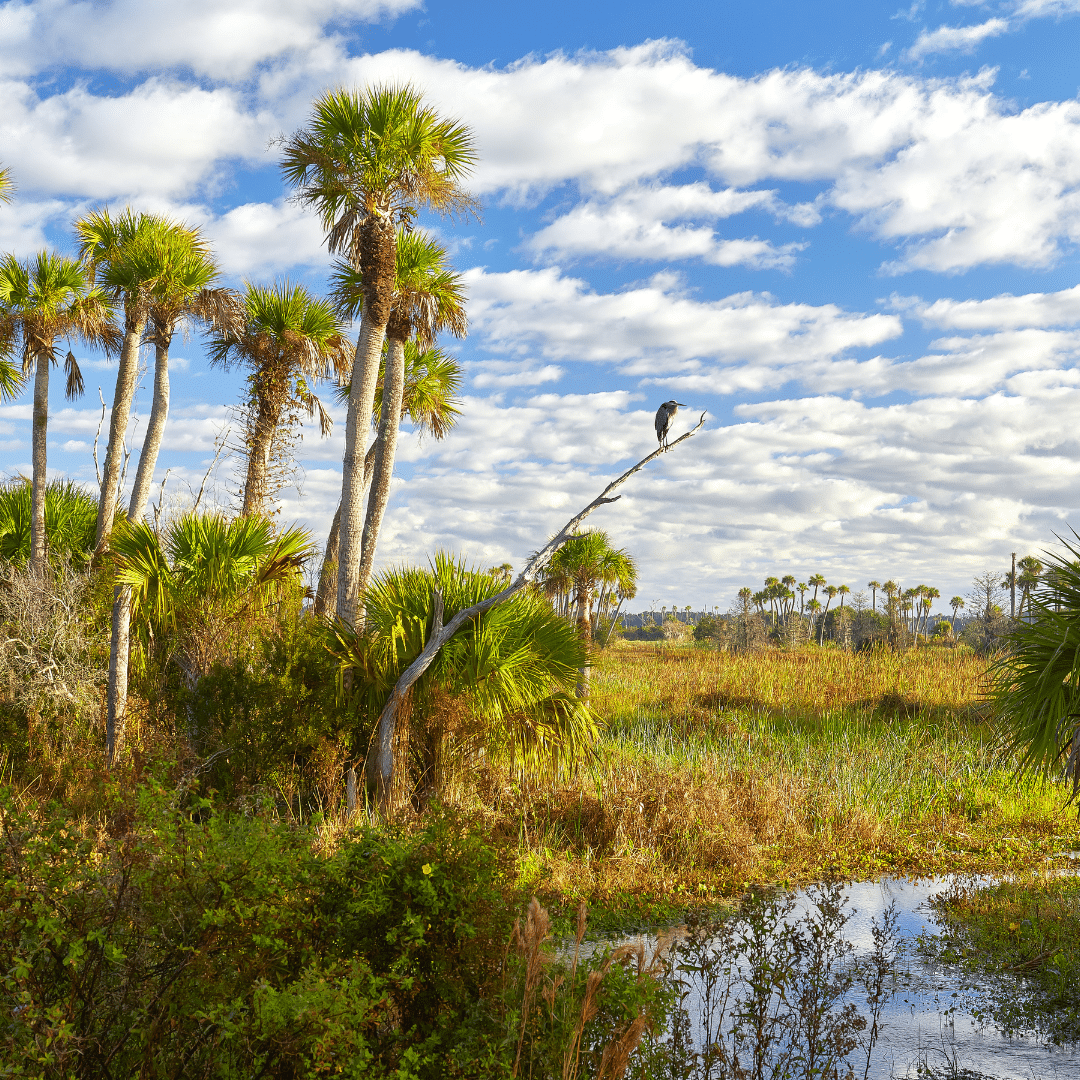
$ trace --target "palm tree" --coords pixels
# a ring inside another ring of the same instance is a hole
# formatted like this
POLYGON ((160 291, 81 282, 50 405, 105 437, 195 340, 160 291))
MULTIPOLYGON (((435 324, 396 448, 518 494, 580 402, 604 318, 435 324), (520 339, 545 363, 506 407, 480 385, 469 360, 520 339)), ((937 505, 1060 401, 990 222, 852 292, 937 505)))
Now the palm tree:
POLYGON ((1048 555, 1046 574, 1032 592, 1027 622, 1013 622, 1002 657, 990 667, 993 691, 1008 749, 1020 756, 1020 773, 1029 770, 1059 775, 1064 764, 1064 776, 1072 781, 1072 800, 1080 793, 1080 680, 1077 676, 1080 653, 1080 548, 1064 541, 1065 555, 1048 555))
MULTIPOLYGON (((148 339, 155 347, 155 373, 153 403, 129 504, 128 523, 139 524, 145 512, 169 409, 169 351, 174 334, 185 324, 198 323, 219 331, 242 324, 243 308, 234 290, 215 286, 220 272, 197 230, 168 232, 155 240, 162 269, 148 293, 148 339)), ((123 742, 130 652, 131 589, 120 583, 114 590, 112 617, 106 727, 108 758, 112 761, 123 742)))
POLYGON ((846 584, 838 587, 837 591, 841 598, 840 606, 843 607, 845 597, 850 593, 850 589, 846 584))
POLYGON ((798 583, 797 588, 800 595, 800 615, 803 615, 805 611, 805 592, 808 591, 809 587, 808 583, 798 583))
POLYGON ((923 633, 924 637, 928 637, 928 624, 931 613, 933 602, 940 597, 940 592, 936 587, 922 586, 923 606, 923 633))
MULTIPOLYGON (((480 738, 494 749, 506 749, 523 779, 542 768, 572 768, 586 757, 598 734, 598 721, 585 703, 574 698, 578 670, 589 662, 588 646, 581 636, 537 595, 526 592, 478 617, 455 637, 453 647, 444 649, 411 689, 411 715, 405 739, 405 764, 411 766, 412 794, 424 801, 438 785, 443 762, 446 703, 458 702, 484 723, 480 738)), ((497 593, 500 587, 489 574, 471 570, 440 552, 429 568, 390 569, 375 576, 366 595, 365 621, 361 629, 337 621, 331 647, 351 685, 365 723, 354 737, 354 747, 361 752, 369 743, 370 732, 401 672, 421 653, 434 623, 436 589, 441 594, 444 620, 449 621, 455 613, 497 593)), ((385 809, 391 798, 392 781, 378 793, 385 809)), ((368 754, 369 778, 374 780, 375 753, 368 754)), ((406 772, 395 767, 393 777, 406 772)))
POLYGON ((207 246, 197 232, 163 216, 135 212, 129 208, 115 218, 105 209, 96 210, 75 222, 74 228, 80 243, 79 254, 87 268, 90 280, 104 291, 114 304, 123 304, 124 334, 114 395, 101 486, 95 545, 99 552, 107 546, 119 499, 124 446, 138 378, 139 354, 148 317, 152 291, 169 269, 170 255, 169 236, 181 237, 208 255, 207 246))
MULTIPOLYGON (((817 618, 817 613, 822 610, 822 606, 816 598, 813 598, 806 603, 806 609, 809 614, 811 639, 813 634, 814 628, 817 618)), ((822 619, 822 635, 823 631, 824 618, 822 619)))
MULTIPOLYGON (((45 496, 47 480, 46 440, 47 436, 49 371, 52 364, 57 363, 57 338, 73 338, 111 353, 119 347, 120 336, 105 294, 90 287, 83 265, 69 257, 43 252, 23 264, 10 255, 0 260, 0 339, 20 343, 24 373, 35 367, 32 438, 33 452, 33 507, 30 565, 39 572, 46 567, 45 496)), ((66 394, 70 399, 83 393, 83 379, 72 351, 68 351, 65 363, 67 377, 66 394)))
POLYGON ((1043 563, 1036 556, 1026 556, 1017 563, 1020 573, 1016 581, 1022 590, 1020 610, 1020 616, 1022 619, 1026 608, 1030 592, 1038 583, 1043 570, 1043 563))
POLYGON ((0 168, 0 203, 10 203, 15 187, 10 175, 10 169, 6 168, 0 168))
MULTIPOLYGON (((45 493, 45 533, 48 551, 66 556, 79 564, 88 560, 94 549, 97 502, 88 492, 70 481, 54 480, 47 485, 45 493)), ((33 502, 32 482, 22 476, 0 484, 0 560, 24 564, 30 557, 33 502)))
POLYGON ((872 590, 872 610, 876 613, 876 591, 881 588, 881 583, 875 580, 872 580, 867 583, 872 590))
MULTIPOLYGON (((458 361, 438 347, 420 349, 415 342, 408 342, 405 349, 405 382, 402 401, 401 418, 407 416, 418 435, 431 434, 437 441, 445 438, 454 426, 461 411, 458 406, 462 375, 458 361)), ((316 615, 333 614, 337 581, 337 564, 339 556, 341 507, 339 502, 328 537, 313 610, 316 615)), ((373 443, 365 457, 364 491, 369 487, 373 473, 377 443, 373 443)), ((383 372, 381 367, 372 416, 377 422, 381 420, 383 372)), ((339 388, 339 401, 347 403, 351 389, 347 384, 339 388)))
POLYGON ((162 270, 149 293, 149 341, 155 347, 155 373, 153 403, 131 496, 128 517, 133 522, 140 520, 145 512, 168 414, 170 391, 168 363, 172 339, 183 326, 196 323, 215 331, 240 330, 246 313, 235 290, 216 286, 220 272, 212 255, 198 231, 173 232, 159 239, 162 270))
MULTIPOLYGON (((422 349, 433 347, 436 334, 446 331, 463 338, 467 329, 461 276, 448 266, 446 250, 426 234, 399 229, 396 238, 396 265, 393 306, 386 330, 387 345, 383 378, 383 398, 388 407, 380 415, 373 475, 363 530, 358 588, 361 596, 371 578, 378 537, 390 493, 405 384, 405 348, 412 339, 422 349)), ((361 312, 364 297, 362 277, 347 263, 338 263, 330 282, 341 315, 355 320, 361 312)))
MULTIPOLYGON (((605 585, 613 587, 628 595, 636 586, 637 567, 633 559, 625 549, 614 549, 607 534, 600 530, 591 530, 571 538, 555 553, 539 582, 550 597, 556 595, 554 589, 565 589, 565 582, 569 579, 575 608, 575 619, 585 645, 591 645, 593 638, 592 615, 593 601, 598 589, 605 585)), ((587 699, 589 695, 588 668, 583 665, 577 691, 580 698, 587 699)))
POLYGON ((958 611, 965 607, 965 601, 963 597, 955 596, 949 602, 953 613, 952 620, 953 633, 955 634, 955 623, 958 615, 958 611))
POLYGON ((825 578, 819 574, 815 574, 808 579, 809 583, 814 589, 814 594, 813 599, 816 600, 818 593, 818 589, 824 587, 827 583, 825 578))
POLYGON ((832 600, 837 594, 839 588, 831 585, 826 587, 824 591, 827 596, 827 600, 824 612, 822 616, 820 627, 820 635, 819 644, 823 646, 823 641, 826 617, 832 600))
POLYGON ((344 374, 353 349, 330 302, 315 298, 303 287, 286 281, 271 288, 248 284, 243 297, 244 321, 240 327, 218 329, 211 338, 208 349, 211 364, 227 369, 240 363, 249 367, 245 444, 247 460, 241 513, 245 516, 263 513, 266 501, 276 492, 271 479, 271 462, 280 456, 301 410, 311 417, 318 414, 323 437, 329 434, 332 421, 309 386, 316 379, 344 374))
POLYGON ((459 186, 477 159, 470 130, 461 123, 438 116, 411 86, 376 85, 362 92, 330 91, 316 101, 308 127, 295 133, 286 144, 282 165, 284 180, 297 189, 297 201, 320 214, 330 254, 344 253, 363 281, 363 308, 351 381, 342 482, 341 545, 338 573, 338 615, 350 621, 356 620, 359 595, 365 444, 370 421, 384 335, 393 310, 397 225, 411 226, 418 210, 428 208, 444 213, 468 211, 476 204, 459 186))
POLYGON ((244 626, 281 601, 291 583, 296 582, 303 562, 310 553, 310 539, 306 531, 294 527, 277 535, 268 519, 253 517, 227 519, 219 513, 201 514, 191 511, 172 522, 161 539, 146 521, 126 521, 115 531, 112 549, 117 580, 130 591, 132 616, 143 652, 157 646, 168 649, 168 658, 178 665, 186 687, 192 691, 224 649, 230 629, 244 626))

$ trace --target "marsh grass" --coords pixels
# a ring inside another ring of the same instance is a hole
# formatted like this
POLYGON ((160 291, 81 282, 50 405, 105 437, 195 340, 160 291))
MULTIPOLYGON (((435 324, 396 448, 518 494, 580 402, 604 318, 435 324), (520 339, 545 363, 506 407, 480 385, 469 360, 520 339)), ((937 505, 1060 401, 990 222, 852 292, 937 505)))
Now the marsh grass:
POLYGON ((555 901, 583 896, 630 912, 635 903, 689 905, 713 900, 757 882, 806 882, 833 875, 862 878, 888 873, 924 874, 960 870, 1003 870, 1033 864, 1080 842, 1075 811, 1064 807, 1065 787, 1037 777, 1016 780, 1015 762, 997 752, 992 713, 984 698, 986 661, 965 650, 941 648, 858 654, 814 647, 743 655, 652 643, 607 650, 599 656, 592 680, 592 703, 608 726, 592 757, 571 777, 523 784, 500 762, 468 766, 448 792, 515 861, 522 885, 555 901))

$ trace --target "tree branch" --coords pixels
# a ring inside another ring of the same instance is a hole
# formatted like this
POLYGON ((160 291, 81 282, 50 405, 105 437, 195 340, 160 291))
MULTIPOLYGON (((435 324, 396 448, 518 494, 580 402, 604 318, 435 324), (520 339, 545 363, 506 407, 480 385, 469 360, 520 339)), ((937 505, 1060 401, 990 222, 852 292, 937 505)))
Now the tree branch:
POLYGON ((380 714, 377 732, 377 758, 373 763, 370 758, 366 770, 369 783, 374 790, 381 808, 387 809, 394 766, 392 748, 397 716, 404 695, 429 667, 441 649, 466 622, 505 602, 527 586, 543 570, 559 547, 571 538, 577 526, 599 506, 617 501, 621 496, 609 497, 611 493, 658 456, 668 452, 698 432, 705 422, 706 413, 703 412, 696 426, 669 444, 661 446, 609 484, 601 494, 570 520, 545 546, 535 553, 511 585, 494 596, 459 612, 443 627, 443 597, 437 589, 435 595, 435 616, 430 637, 421 653, 401 674, 380 714))

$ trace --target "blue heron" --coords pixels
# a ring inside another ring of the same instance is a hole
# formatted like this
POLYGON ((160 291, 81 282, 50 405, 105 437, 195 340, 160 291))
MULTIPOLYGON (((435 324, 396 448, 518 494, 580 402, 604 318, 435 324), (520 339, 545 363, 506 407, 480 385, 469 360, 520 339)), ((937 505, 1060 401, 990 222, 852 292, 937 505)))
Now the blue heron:
POLYGON ((663 448, 667 446, 667 437, 671 422, 680 407, 686 407, 684 403, 679 403, 673 399, 662 404, 657 411, 655 419, 655 428, 658 440, 663 448))

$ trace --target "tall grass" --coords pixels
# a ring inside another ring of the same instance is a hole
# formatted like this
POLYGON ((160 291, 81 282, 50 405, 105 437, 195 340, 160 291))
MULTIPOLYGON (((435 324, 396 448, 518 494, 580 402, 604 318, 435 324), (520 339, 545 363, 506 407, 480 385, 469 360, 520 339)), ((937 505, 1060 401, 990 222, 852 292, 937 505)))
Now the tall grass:
POLYGON ((986 661, 963 650, 926 648, 906 652, 855 654, 820 648, 741 655, 681 647, 646 645, 606 650, 593 673, 592 703, 608 727, 593 755, 572 778, 520 785, 497 763, 470 773, 458 794, 491 834, 516 849, 519 867, 531 886, 557 893, 614 898, 630 893, 706 897, 756 881, 999 868, 1038 861, 1080 842, 1075 813, 1064 807, 1065 787, 1036 778, 1016 780, 1015 762, 997 752, 992 715, 984 697, 986 661))

